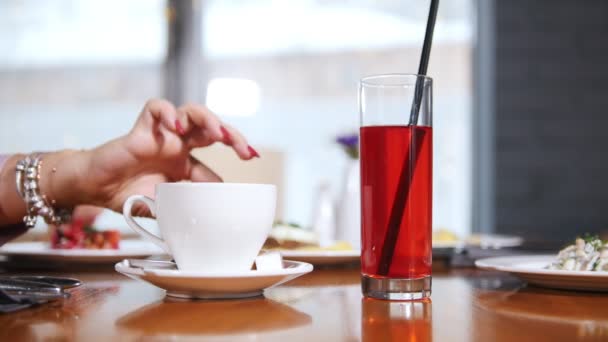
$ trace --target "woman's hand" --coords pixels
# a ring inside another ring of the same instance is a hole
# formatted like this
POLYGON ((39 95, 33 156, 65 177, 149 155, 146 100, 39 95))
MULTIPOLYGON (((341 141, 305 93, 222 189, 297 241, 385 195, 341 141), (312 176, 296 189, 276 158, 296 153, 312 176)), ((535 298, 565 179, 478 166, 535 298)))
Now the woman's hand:
MULTIPOLYGON (((163 100, 151 100, 146 103, 133 128, 127 135, 111 141, 88 152, 83 185, 87 194, 86 203, 105 207, 120 212, 123 204, 127 197, 134 194, 142 194, 153 198, 155 185, 161 182, 173 182, 183 180, 189 180, 197 182, 218 182, 222 179, 208 167, 192 158, 189 153, 193 148, 207 146, 219 141, 232 148, 241 159, 246 160, 259 156, 240 133, 221 121, 205 107, 189 103, 177 109, 170 102, 163 100)), ((137 215, 148 215, 142 207, 135 209, 137 215)))

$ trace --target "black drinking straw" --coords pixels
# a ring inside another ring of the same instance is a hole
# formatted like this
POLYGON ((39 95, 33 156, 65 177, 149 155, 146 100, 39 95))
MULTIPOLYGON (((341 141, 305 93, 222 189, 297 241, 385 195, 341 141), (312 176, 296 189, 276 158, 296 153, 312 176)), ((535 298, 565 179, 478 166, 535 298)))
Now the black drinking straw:
MULTIPOLYGON (((424 78, 418 76, 415 87, 414 99, 411 110, 409 124, 411 131, 409 148, 405 156, 402 167, 401 174, 396 191, 392 209, 390 213, 389 220, 377 273, 380 275, 387 275, 391 265, 400 228, 400 224, 406 207, 411 183, 422 143, 424 140, 424 131, 417 133, 416 128, 423 95, 424 83, 424 78), (410 163, 410 154, 412 154, 413 163, 410 163)), ((439 0, 431 0, 422 52, 419 66, 418 75, 425 76, 427 72, 435 23, 439 2, 439 0)))

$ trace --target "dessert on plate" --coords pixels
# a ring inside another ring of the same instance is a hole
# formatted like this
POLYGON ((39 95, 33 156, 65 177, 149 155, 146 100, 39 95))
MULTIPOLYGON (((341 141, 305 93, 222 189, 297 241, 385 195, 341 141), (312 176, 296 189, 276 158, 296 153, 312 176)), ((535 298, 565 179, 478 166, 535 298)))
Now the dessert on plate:
POLYGON ((54 249, 75 249, 79 248, 86 249, 119 249, 121 235, 119 230, 99 230, 81 220, 76 219, 69 223, 49 227, 50 235, 50 246, 54 249))

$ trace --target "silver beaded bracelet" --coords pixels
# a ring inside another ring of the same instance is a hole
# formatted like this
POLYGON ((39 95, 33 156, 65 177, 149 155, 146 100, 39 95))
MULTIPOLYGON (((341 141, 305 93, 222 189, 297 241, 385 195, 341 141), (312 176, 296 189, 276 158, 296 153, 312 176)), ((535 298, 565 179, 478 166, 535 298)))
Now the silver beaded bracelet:
POLYGON ((16 166, 16 185, 18 193, 23 199, 26 205, 27 214, 23 218, 25 226, 29 229, 34 227, 37 221, 38 216, 42 216, 47 224, 60 224, 69 221, 70 217, 70 212, 63 209, 56 209, 48 204, 46 196, 39 193, 39 186, 40 172, 42 165, 42 154, 38 153, 34 153, 19 161, 16 166))

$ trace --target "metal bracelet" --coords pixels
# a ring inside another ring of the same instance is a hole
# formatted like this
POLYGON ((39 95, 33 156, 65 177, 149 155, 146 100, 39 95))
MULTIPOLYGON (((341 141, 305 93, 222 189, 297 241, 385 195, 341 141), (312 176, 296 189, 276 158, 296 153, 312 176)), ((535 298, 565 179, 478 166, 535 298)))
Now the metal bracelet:
POLYGON ((34 153, 19 161, 16 166, 16 187, 19 194, 23 199, 26 205, 27 214, 23 218, 24 223, 27 228, 33 228, 37 221, 38 216, 42 216, 47 224, 60 224, 70 220, 70 213, 66 210, 58 210, 49 205, 45 196, 39 193, 39 186, 40 172, 42 165, 42 154, 34 153))

